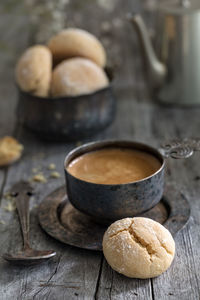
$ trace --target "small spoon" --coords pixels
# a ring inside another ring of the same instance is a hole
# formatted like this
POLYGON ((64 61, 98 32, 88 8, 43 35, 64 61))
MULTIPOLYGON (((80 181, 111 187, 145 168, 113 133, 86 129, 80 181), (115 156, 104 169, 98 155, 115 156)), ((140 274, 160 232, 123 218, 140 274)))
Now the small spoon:
POLYGON ((35 250, 30 247, 29 240, 29 200, 32 195, 32 188, 28 182, 20 182, 15 184, 12 190, 12 194, 16 199, 16 205, 20 221, 23 239, 23 250, 15 254, 7 253, 3 255, 3 258, 11 263, 24 265, 37 264, 42 262, 56 255, 56 252, 52 250, 35 250))

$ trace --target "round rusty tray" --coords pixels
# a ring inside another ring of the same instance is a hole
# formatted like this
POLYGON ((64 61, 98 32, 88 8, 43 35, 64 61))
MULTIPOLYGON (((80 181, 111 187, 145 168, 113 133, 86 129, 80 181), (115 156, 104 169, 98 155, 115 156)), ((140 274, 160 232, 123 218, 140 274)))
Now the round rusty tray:
MULTIPOLYGON (((42 202, 39 207, 39 221, 42 228, 51 236, 64 243, 81 248, 92 250, 102 250, 102 241, 103 235, 108 226, 103 225, 96 223, 89 217, 73 207, 68 200, 66 193, 65 187, 60 187, 47 196, 42 202)), ((165 195, 161 201, 155 207, 139 216, 151 218, 159 222, 169 229, 173 236, 188 222, 190 214, 190 207, 188 202, 184 195, 179 191, 177 191, 172 185, 168 185, 165 189, 165 195)))

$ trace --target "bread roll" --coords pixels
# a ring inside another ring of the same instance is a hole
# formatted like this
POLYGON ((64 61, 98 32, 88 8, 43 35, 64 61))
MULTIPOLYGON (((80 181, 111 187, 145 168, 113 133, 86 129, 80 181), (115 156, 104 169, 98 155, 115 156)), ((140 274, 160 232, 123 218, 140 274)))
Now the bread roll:
POLYGON ((108 85, 108 81, 107 77, 105 73, 101 68, 91 61, 87 59, 81 58, 70 58, 72 59, 66 60, 61 63, 54 69, 52 77, 51 90, 51 95, 55 97, 64 96, 75 96, 79 95, 88 94, 105 87, 108 85))
POLYGON ((100 66, 104 67, 106 63, 106 54, 104 48, 100 42, 95 36, 84 30, 75 28, 70 28, 64 30, 60 32, 56 35, 51 38, 48 43, 48 46, 52 53, 54 62, 57 63, 67 58, 76 57, 82 57, 87 58, 93 61, 100 66))
POLYGON ((140 279, 156 277, 168 269, 172 262, 175 252, 175 243, 169 231, 163 226, 157 222, 147 218, 137 217, 135 218, 127 218, 114 222, 107 230, 104 235, 103 242, 103 251, 107 261, 112 268, 118 272, 123 274, 128 277, 135 278, 142 278, 140 279))
POLYGON ((19 86, 22 90, 38 96, 44 97, 48 96, 50 85, 51 78, 52 60, 52 55, 49 49, 45 46, 40 45, 36 45, 27 49, 23 54, 19 60, 16 66, 16 70, 15 74, 16 76, 16 80, 19 86))

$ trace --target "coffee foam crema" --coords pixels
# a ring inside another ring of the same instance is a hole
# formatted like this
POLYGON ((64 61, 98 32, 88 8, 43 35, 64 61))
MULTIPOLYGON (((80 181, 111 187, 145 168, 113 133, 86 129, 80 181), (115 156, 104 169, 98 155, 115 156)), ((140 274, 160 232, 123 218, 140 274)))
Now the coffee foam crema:
POLYGON ((144 151, 134 149, 126 148, 106 148, 86 153, 80 156, 71 161, 69 165, 66 167, 68 172, 73 176, 84 181, 99 184, 122 184, 126 183, 135 182, 146 178, 152 175, 161 168, 161 162, 153 155, 144 151))

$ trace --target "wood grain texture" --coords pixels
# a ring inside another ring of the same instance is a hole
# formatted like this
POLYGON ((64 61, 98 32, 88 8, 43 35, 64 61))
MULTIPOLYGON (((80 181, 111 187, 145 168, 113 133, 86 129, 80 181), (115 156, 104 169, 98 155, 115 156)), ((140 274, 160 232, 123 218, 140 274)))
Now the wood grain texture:
MULTIPOLYGON (((0 218, 6 224, 0 224, 0 253, 20 249, 22 243, 16 212, 8 212, 4 209, 8 202, 2 195, 18 180, 30 178, 35 174, 31 171, 35 168, 47 178, 47 183, 34 183, 35 193, 34 197, 31 201, 31 245, 39 249, 55 249, 59 255, 52 260, 47 262, 40 266, 25 268, 10 266, 0 258, 0 299, 4 300, 17 299, 110 299, 174 299, 193 300, 199 299, 200 289, 200 258, 199 254, 200 242, 199 226, 200 222, 200 207, 199 203, 200 188, 199 153, 184 161, 171 160, 167 161, 167 181, 172 182, 178 190, 179 188, 191 203, 192 215, 189 225, 176 236, 176 256, 171 268, 158 278, 151 280, 137 280, 129 279, 111 270, 101 254, 82 250, 61 244, 44 233, 38 224, 37 211, 37 206, 47 194, 64 183, 63 164, 64 156, 76 145, 68 143, 64 144, 48 143, 39 140, 30 133, 16 126, 15 118, 16 92, 13 73, 15 62, 20 53, 29 43, 33 43, 38 37, 38 32, 50 27, 51 18, 40 15, 36 23, 31 23, 30 14, 37 14, 38 8, 48 9, 44 1, 32 1, 37 4, 27 12, 27 1, 5 1, 1 1, 0 21, 1 41, 0 46, 0 60, 1 64, 0 75, 0 136, 7 134, 15 134, 25 147, 23 159, 7 170, 0 170, 0 195, 1 199, 0 218), (61 174, 61 178, 57 179, 50 178, 51 171, 47 169, 50 163, 55 163, 57 171, 61 174)), ((125 18, 127 12, 138 10, 142 13, 150 29, 154 27, 155 18, 152 8, 158 1, 139 1, 135 0, 121 1, 110 0, 108 5, 106 1, 91 1, 71 0, 66 6, 66 15, 62 14, 65 25, 82 27, 96 34, 103 42, 108 52, 108 62, 116 68, 115 83, 115 92, 118 104, 117 116, 112 126, 107 130, 93 138, 93 140, 111 138, 132 139, 158 146, 163 141, 174 137, 199 136, 200 120, 200 109, 183 109, 162 107, 151 101, 145 80, 145 70, 141 57, 140 48, 135 34, 125 18)))
MULTIPOLYGON (((27 299, 27 294, 32 299, 45 299, 47 296, 51 299, 57 299, 56 296, 59 290, 59 295, 60 299, 65 299, 66 293, 70 299, 77 299, 77 295, 90 299, 94 295, 100 261, 100 255, 95 253, 85 252, 75 248, 65 246, 55 241, 45 234, 39 227, 37 215, 37 207, 34 208, 43 198, 49 191, 53 190, 64 183, 63 168, 62 163, 69 148, 63 145, 56 147, 56 152, 53 151, 53 147, 49 147, 49 144, 38 143, 33 137, 30 141, 27 136, 25 141, 23 138, 23 131, 20 134, 25 147, 25 153, 22 161, 9 170, 5 190, 8 190, 13 183, 21 178, 25 179, 30 178, 34 175, 31 169, 39 167, 48 181, 47 183, 39 183, 34 185, 35 194, 34 198, 31 202, 32 211, 31 216, 31 243, 33 247, 44 249, 55 249, 57 252, 57 256, 55 259, 35 268, 31 267, 26 269, 20 269, 16 267, 8 266, 6 262, 1 261, 2 269, 0 279, 2 287, 6 292, 0 296, 3 299, 12 299, 16 294, 15 290, 10 291, 7 286, 14 285, 16 278, 13 278, 13 272, 18 272, 17 278, 21 280, 21 289, 17 291, 19 299, 27 299), (54 163, 58 172, 61 174, 61 179, 49 179, 51 170, 47 170, 50 163, 54 163), (5 271, 8 276, 5 281, 5 271), (96 268, 91 267, 96 264, 96 268), (37 152, 40 148, 40 153, 37 152)), ((21 242, 21 238, 16 213, 8 214, 4 227, 9 235, 9 239, 5 239, 1 240, 1 253, 7 251, 16 250, 20 248, 21 242)), ((3 199, 2 206, 5 204, 6 200, 3 199)))
MULTIPOLYGON (((199 163, 199 153, 196 153, 193 157, 186 160, 168 160, 168 173, 167 177, 168 181, 174 182, 175 186, 180 189, 190 202, 192 209, 192 217, 188 226, 176 236, 176 256, 172 267, 167 272, 157 279, 153 280, 153 285, 155 298, 172 299, 176 299, 180 297, 182 299, 198 299, 200 290, 199 285, 199 277, 198 273, 199 261, 199 256, 196 251, 199 238, 199 233, 197 223, 195 224, 194 219, 198 220, 200 216, 199 213, 199 198, 197 190, 198 181, 197 178, 199 163), (163 286, 161 290, 160 286, 163 286)), ((195 109, 178 109, 166 108, 159 113, 159 119, 166 120, 175 120, 173 123, 168 121, 168 125, 164 127, 164 121, 163 125, 157 126, 158 119, 154 118, 154 131, 157 137, 163 137, 166 139, 177 137, 189 137, 198 135, 199 121, 199 115, 200 111, 195 109)), ((158 116, 158 111, 156 108, 155 117, 158 116)))

